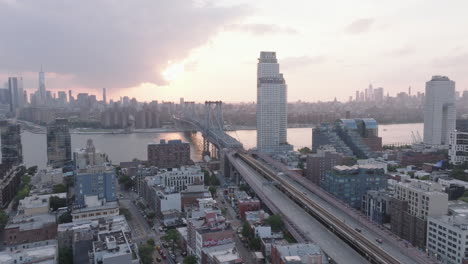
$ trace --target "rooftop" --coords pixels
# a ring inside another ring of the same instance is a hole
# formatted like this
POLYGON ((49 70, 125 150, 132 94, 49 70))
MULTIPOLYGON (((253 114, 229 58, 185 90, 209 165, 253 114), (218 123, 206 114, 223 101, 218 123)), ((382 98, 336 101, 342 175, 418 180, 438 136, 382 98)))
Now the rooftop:
POLYGON ((54 224, 56 223, 56 219, 54 215, 48 214, 42 214, 38 215, 34 215, 30 216, 18 215, 13 218, 7 225, 4 229, 19 228, 20 231, 29 230, 39 229, 43 227, 44 225, 49 224, 54 224))
POLYGON ((39 247, 23 249, 20 244, 17 248, 19 249, 12 251, 4 251, 0 252, 0 263, 9 264, 17 263, 18 259, 29 260, 28 264, 29 263, 53 264, 57 263, 56 258, 58 249, 56 243, 51 245, 39 246, 39 247))

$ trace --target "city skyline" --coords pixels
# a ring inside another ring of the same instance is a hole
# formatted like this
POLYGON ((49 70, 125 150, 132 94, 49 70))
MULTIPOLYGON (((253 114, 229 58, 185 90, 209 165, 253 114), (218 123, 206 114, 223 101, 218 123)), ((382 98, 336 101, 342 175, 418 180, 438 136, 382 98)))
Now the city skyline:
POLYGON ((468 4, 461 1, 441 6, 421 1, 393 1, 387 4, 362 1, 358 4, 339 1, 318 4, 307 1, 299 1, 294 5, 279 2, 267 6, 264 1, 244 2, 224 0, 213 3, 198 0, 192 5, 182 1, 172 1, 164 4, 150 3, 138 7, 133 4, 114 5, 99 1, 95 8, 83 2, 76 6, 69 3, 0 1, 0 17, 12 23, 1 23, 0 32, 7 34, 9 24, 14 23, 16 32, 9 43, 2 43, 0 55, 6 58, 0 64, 0 77, 3 81, 9 76, 23 76, 25 89, 29 92, 37 89, 37 73, 42 63, 47 74, 46 88, 53 91, 68 90, 98 94, 103 87, 107 88, 107 98, 115 100, 122 93, 138 99, 175 101, 183 97, 199 102, 206 98, 234 102, 255 102, 255 55, 262 50, 274 50, 280 54, 284 72, 288 77, 290 101, 330 101, 335 98, 344 102, 357 90, 362 90, 371 83, 376 87, 382 87, 392 95, 411 86, 414 94, 424 91, 425 81, 433 75, 445 75, 456 81, 460 92, 468 88, 468 78, 464 73, 468 52, 464 47, 468 38, 457 31, 458 27, 466 22, 463 12, 468 4), (30 32, 37 27, 42 39, 39 43, 24 40, 35 38, 37 33, 30 32), (282 12, 295 6, 303 6, 293 12, 282 12), (40 8, 53 7, 52 11, 36 12, 40 8), (148 9, 157 12, 149 17, 144 12, 148 9), (77 19, 79 15, 89 17, 89 22, 77 19), (71 8, 77 9, 67 17, 56 13, 68 14, 71 8), (106 18, 118 18, 123 22, 110 25, 115 20, 106 18), (426 23, 428 15, 438 22, 426 23), (22 54, 21 59, 15 58, 14 54, 22 54), (155 39, 163 39, 157 44, 153 44, 155 39), (318 9, 331 12, 313 12, 318 9), (91 40, 98 44, 90 47, 91 40), (31 44, 11 45, 18 42, 31 44), (159 20, 153 19, 161 12, 159 20), (171 23, 179 18, 180 23, 171 23), (102 35, 95 32, 108 32, 102 35))

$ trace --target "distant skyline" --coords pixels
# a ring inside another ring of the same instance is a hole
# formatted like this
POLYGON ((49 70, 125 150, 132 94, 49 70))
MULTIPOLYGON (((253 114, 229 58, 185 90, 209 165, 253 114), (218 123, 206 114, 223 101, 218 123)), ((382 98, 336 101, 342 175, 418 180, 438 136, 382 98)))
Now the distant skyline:
POLYGON ((42 64, 46 73, 46 89, 56 91, 91 92, 101 98, 103 87, 107 88, 107 100, 127 95, 142 101, 159 100, 178 101, 179 97, 200 102, 206 100, 222 100, 228 102, 256 102, 256 70, 259 51, 275 51, 283 73, 288 77, 288 101, 331 101, 336 97, 343 102, 372 83, 374 87, 382 87, 392 95, 412 87, 413 94, 424 91, 425 83, 434 75, 445 75, 456 82, 456 90, 460 92, 468 89, 468 36, 466 32, 468 1, 456 0, 445 3, 433 0, 355 1, 337 0, 323 1, 221 0, 123 1, 95 0, 76 1, 34 0, 0 0, 0 34, 9 40, 0 43, 0 82, 5 82, 9 76, 23 76, 24 88, 30 92, 38 89, 38 73, 42 64))

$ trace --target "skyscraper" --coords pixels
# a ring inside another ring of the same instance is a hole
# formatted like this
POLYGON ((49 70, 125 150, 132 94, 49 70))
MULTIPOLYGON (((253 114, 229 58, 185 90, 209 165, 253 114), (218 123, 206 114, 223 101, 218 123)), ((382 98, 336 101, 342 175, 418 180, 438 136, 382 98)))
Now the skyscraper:
POLYGON ((107 103, 106 92, 106 88, 103 88, 103 102, 105 106, 107 103))
POLYGON ((454 131, 456 126, 455 92, 455 82, 450 80, 447 76, 433 76, 431 80, 426 83, 424 113, 424 143, 428 145, 449 145, 449 140, 450 132, 454 131))
POLYGON ((23 106, 24 96, 23 88, 22 79, 21 77, 9 77, 8 80, 8 88, 10 95, 10 112, 15 112, 17 108, 21 107, 23 106))
POLYGON ((40 104, 42 105, 47 103, 47 98, 45 84, 45 75, 41 65, 41 70, 38 75, 39 75, 39 80, 38 95, 39 95, 36 99, 39 103, 40 104))
POLYGON ((257 148, 260 152, 271 153, 276 153, 284 151, 292 150, 292 146, 287 143, 287 86, 283 77, 279 70, 279 66, 275 52, 261 52, 258 64, 257 73, 257 111, 256 115, 257 123, 257 148))
POLYGON ((11 123, 3 119, 0 123, 1 142, 2 164, 6 164, 17 165, 23 162, 22 148, 21 137, 21 132, 20 125, 11 123))
POLYGON ((55 168, 62 167, 68 164, 70 164, 72 159, 71 155, 71 138, 67 119, 57 118, 54 123, 47 125, 47 156, 49 165, 55 168))

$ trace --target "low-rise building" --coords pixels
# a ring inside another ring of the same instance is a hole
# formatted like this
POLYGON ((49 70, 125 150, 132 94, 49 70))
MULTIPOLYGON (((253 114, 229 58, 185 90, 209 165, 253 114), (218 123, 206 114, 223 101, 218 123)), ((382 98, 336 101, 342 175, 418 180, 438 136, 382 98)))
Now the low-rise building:
POLYGON ((92 139, 88 139, 87 144, 85 148, 76 149, 73 153, 73 157, 75 168, 79 171, 85 169, 89 166, 93 166, 105 164, 105 163, 109 162, 108 155, 104 153, 98 151, 97 152, 92 139))
POLYGON ((362 204, 362 197, 370 190, 384 190, 387 186, 387 178, 384 173, 384 169, 379 166, 369 165, 356 165, 352 166, 335 166, 332 171, 327 172, 324 179, 321 184, 322 188, 344 202, 355 208, 360 209, 362 204))
MULTIPOLYGON (((73 222, 92 220, 96 220, 102 218, 114 216, 119 216, 119 206, 117 202, 106 202, 98 201, 98 203, 88 202, 86 206, 73 208, 71 213, 73 222)), ((88 197, 91 198, 93 197, 88 197)))
POLYGON ((316 154, 311 154, 307 156, 306 161, 307 166, 306 171, 306 178, 319 186, 325 175, 326 172, 332 170, 333 167, 337 165, 342 165, 343 160, 344 158, 342 154, 336 152, 333 147, 333 150, 328 149, 328 150, 319 149, 316 154))
POLYGON ((9 222, 5 227, 4 232, 4 243, 8 246, 35 242, 45 240, 55 239, 57 235, 57 228, 56 219, 55 215, 47 214, 40 214, 36 215, 18 215, 12 218, 9 222))
POLYGON ((271 252, 271 264, 299 264, 301 263, 306 264, 320 264, 324 263, 324 259, 325 257, 320 247, 315 244, 293 244, 289 245, 273 245, 271 252))
POLYGON ((117 178, 113 170, 105 170, 105 171, 93 173, 78 173, 75 177, 75 182, 74 186, 75 190, 75 204, 79 206, 85 206, 85 196, 97 196, 99 200, 104 200, 108 202, 116 201, 117 178))
POLYGON ((54 196, 63 199, 67 198, 67 193, 55 193, 57 194, 34 195, 26 197, 19 201, 18 210, 18 214, 27 216, 41 214, 45 214, 49 213, 50 209, 50 198, 54 196))
POLYGON ((390 222, 390 203, 392 194, 386 191, 382 191, 370 190, 363 197, 362 206, 362 210, 367 217, 371 220, 379 224, 384 224, 390 222))
POLYGON ((47 241, 42 241, 42 243, 31 243, 21 244, 14 247, 10 247, 0 252, 0 263, 5 264, 31 264, 35 263, 46 264, 58 264, 58 246, 56 240, 49 240, 47 241))
POLYGON ((112 232, 102 233, 98 234, 97 239, 93 243, 93 249, 92 253, 95 264, 101 263, 104 264, 140 264, 140 259, 138 258, 136 245, 131 241, 130 234, 123 231, 116 231, 112 232))
POLYGON ((245 213, 249 211, 257 211, 261 209, 261 207, 260 200, 253 198, 248 197, 250 198, 239 200, 238 203, 238 208, 239 214, 243 220, 244 218, 245 220, 245 213))
POLYGON ((189 166, 187 167, 173 168, 167 169, 163 169, 159 171, 156 177, 159 177, 162 185, 166 187, 170 187, 174 189, 179 192, 186 189, 190 185, 200 185, 204 184, 204 174, 200 167, 201 166, 189 166))
POLYGON ((457 131, 457 130, 450 133, 449 146, 449 150, 448 152, 449 156, 449 160, 451 164, 458 165, 465 164, 463 163, 468 162, 468 131, 457 131))

